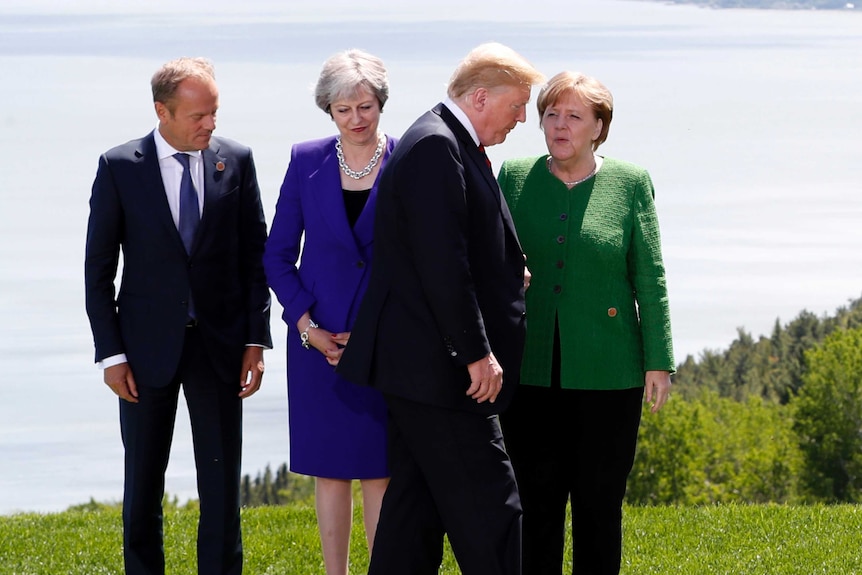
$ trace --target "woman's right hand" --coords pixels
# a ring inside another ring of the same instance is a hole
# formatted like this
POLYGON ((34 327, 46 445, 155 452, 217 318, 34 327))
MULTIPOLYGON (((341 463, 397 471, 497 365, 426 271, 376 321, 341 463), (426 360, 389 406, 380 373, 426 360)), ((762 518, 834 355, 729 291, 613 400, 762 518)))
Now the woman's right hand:
POLYGON ((334 333, 324 330, 320 330, 330 338, 330 344, 325 346, 321 353, 323 353, 327 362, 333 367, 338 365, 344 349, 350 337, 350 332, 334 333))
POLYGON ((347 343, 351 332, 333 333, 320 326, 316 327, 309 327, 311 319, 308 311, 297 321, 297 328, 300 333, 307 330, 308 336, 308 344, 322 354, 331 366, 336 366, 340 360, 344 347, 347 343))
POLYGON ((343 334, 333 333, 321 327, 308 329, 309 338, 308 341, 311 347, 323 354, 327 362, 332 366, 336 366, 340 360, 344 347, 339 342, 343 341, 346 343, 349 333, 343 334))

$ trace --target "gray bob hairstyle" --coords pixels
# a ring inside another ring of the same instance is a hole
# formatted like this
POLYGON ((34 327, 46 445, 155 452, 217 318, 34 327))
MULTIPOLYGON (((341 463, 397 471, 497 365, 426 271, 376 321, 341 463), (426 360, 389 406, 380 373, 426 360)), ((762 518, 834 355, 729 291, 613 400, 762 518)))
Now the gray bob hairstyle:
POLYGON ((371 92, 377 99, 382 110, 389 95, 389 89, 387 73, 384 65, 381 59, 359 49, 351 49, 333 55, 324 62, 315 90, 315 101, 317 106, 325 112, 331 115, 330 105, 336 100, 353 96, 359 89, 364 88, 371 92))

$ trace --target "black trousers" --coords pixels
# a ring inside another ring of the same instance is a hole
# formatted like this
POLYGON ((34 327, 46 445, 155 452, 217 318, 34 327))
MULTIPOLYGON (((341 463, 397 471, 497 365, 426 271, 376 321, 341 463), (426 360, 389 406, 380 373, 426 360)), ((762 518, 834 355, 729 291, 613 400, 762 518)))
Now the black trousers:
POLYGON ((497 416, 487 416, 424 405, 387 395, 386 400, 390 412, 389 429, 391 478, 383 501, 368 575, 437 575, 442 560, 444 535, 448 537, 456 559, 464 575, 520 575, 521 508, 512 468, 504 446, 497 416))
POLYGON ((643 388, 610 391, 568 390, 557 387, 543 388, 522 385, 517 390, 509 410, 501 417, 506 445, 513 463, 523 506, 523 549, 524 575, 560 575, 562 570, 567 499, 572 501, 573 575, 617 575, 620 569, 622 541, 622 505, 628 476, 633 464, 642 407, 643 388))
POLYGON ((123 509, 125 571, 127 575, 162 575, 166 572, 163 545, 162 506, 166 470, 170 452, 180 387, 184 392, 189 411, 194 447, 200 510, 197 547, 198 573, 202 575, 239 575, 242 571, 242 549, 239 514, 242 410, 238 382, 240 367, 235 381, 219 381, 209 362, 197 328, 187 328, 182 359, 177 373, 168 386, 157 388, 138 386, 139 403, 135 404, 120 400, 120 423, 125 452, 125 479, 123 509))

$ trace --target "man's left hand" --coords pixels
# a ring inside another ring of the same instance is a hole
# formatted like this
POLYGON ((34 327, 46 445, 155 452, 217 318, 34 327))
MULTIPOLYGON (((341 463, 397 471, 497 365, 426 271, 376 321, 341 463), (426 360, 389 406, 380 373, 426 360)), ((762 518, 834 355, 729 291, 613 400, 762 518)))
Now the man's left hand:
POLYGON ((263 348, 258 346, 247 346, 245 350, 243 357, 240 385, 241 390, 239 394, 240 398, 245 399, 257 392, 261 385, 263 373, 265 368, 263 360, 263 348))
POLYGON ((479 403, 487 401, 493 404, 502 388, 503 371, 492 352, 489 355, 482 359, 472 363, 467 366, 471 381, 471 385, 465 393, 479 403))

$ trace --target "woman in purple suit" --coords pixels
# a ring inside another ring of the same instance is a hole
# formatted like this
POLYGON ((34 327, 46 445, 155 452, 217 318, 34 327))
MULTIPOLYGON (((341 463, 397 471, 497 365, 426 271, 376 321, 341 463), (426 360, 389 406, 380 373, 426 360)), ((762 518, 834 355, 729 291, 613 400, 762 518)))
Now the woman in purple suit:
POLYGON ((369 280, 378 175, 396 142, 378 130, 379 118, 389 93, 387 75, 382 60, 358 49, 335 54, 325 62, 315 90, 316 104, 333 119, 339 135, 294 145, 263 259, 268 282, 284 309, 283 318, 288 326, 288 378, 290 470, 316 478, 316 508, 327 575, 346 575, 352 515, 352 479, 358 479, 361 485, 366 535, 370 553, 389 472, 386 455, 386 408, 378 390, 351 384, 334 373, 369 280))

